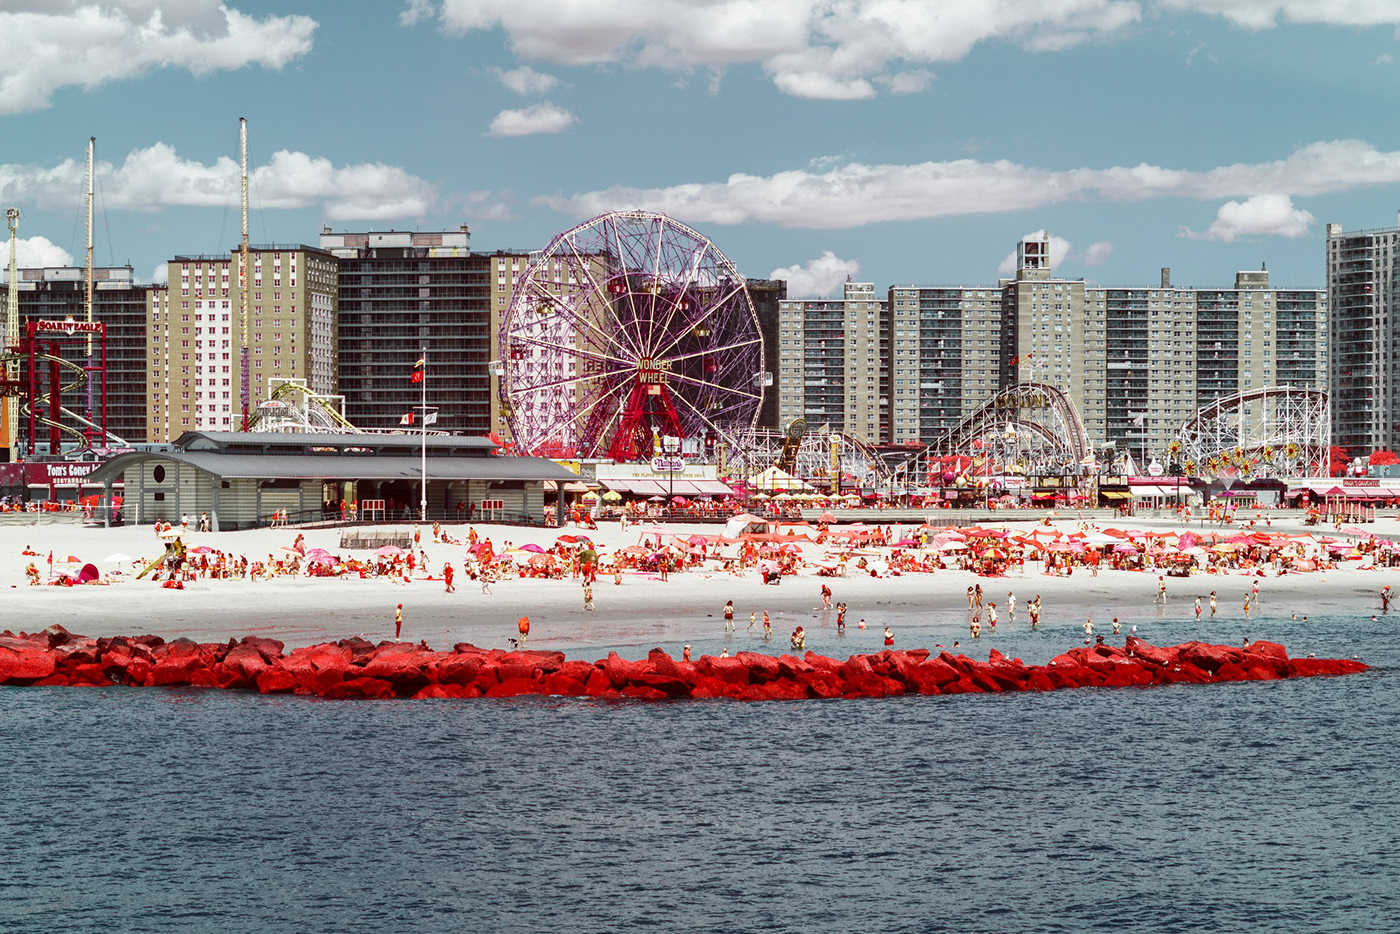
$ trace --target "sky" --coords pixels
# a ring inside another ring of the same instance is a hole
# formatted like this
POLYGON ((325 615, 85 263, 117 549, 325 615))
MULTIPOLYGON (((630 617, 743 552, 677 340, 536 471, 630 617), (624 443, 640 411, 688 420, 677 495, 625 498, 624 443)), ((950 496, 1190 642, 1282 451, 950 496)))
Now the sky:
POLYGON ((1325 223, 1358 229, 1396 226, 1400 194, 1400 3, 1395 0, 412 0, 349 4, 311 0, 0 0, 0 205, 21 208, 20 264, 61 265, 83 254, 83 154, 89 135, 98 138, 96 262, 133 266, 139 281, 158 279, 174 254, 225 252, 238 241, 238 117, 249 119, 253 242, 315 242, 320 230, 450 229, 469 224, 475 249, 539 249, 572 225, 609 209, 663 210, 711 238, 744 275, 788 277, 792 296, 837 294, 847 275, 877 284, 994 284, 1019 239, 1042 228, 1054 236, 1056 273, 1108 285, 1154 284, 1165 265, 1180 286, 1231 286, 1235 271, 1268 265, 1275 286, 1323 287, 1325 223))

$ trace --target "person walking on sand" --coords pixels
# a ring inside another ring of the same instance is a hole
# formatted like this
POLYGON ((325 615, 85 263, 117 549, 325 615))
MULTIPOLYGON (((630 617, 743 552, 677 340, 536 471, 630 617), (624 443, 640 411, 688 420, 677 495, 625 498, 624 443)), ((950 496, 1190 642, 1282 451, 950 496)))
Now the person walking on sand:
POLYGON ((1165 581, 1163 576, 1159 574, 1157 595, 1153 602, 1165 605, 1167 597, 1167 590, 1165 581))
POLYGON ((455 572, 451 562, 446 562, 443 568, 443 577, 445 584, 445 593, 451 593, 455 592, 454 579, 455 572))
POLYGON ((894 636, 890 627, 886 626, 884 629, 884 644, 887 648, 894 646, 894 636))
POLYGON ((594 594, 593 587, 589 584, 585 583, 583 586, 584 608, 585 611, 594 611, 594 594))
POLYGON ((726 604, 723 612, 725 624, 725 632, 729 633, 734 631, 734 610, 733 601, 729 600, 726 604))
POLYGON ((1197 595, 1194 602, 1194 613, 1197 620, 1201 619, 1202 611, 1202 604, 1201 597, 1197 595))
POLYGON ((832 606, 831 597, 832 599, 832 592, 828 585, 822 584, 820 593, 821 593, 823 608, 830 609, 832 606))
POLYGON ((1213 619, 1216 615, 1217 611, 1217 591, 1210 591, 1209 598, 1210 614, 1213 619))
POLYGON ((530 621, 528 616, 523 616, 518 620, 519 644, 520 648, 524 650, 530 629, 530 621))
POLYGON ((395 639, 397 642, 400 638, 403 621, 403 606, 400 602, 396 607, 395 616, 395 639))
POLYGON ((492 593, 491 586, 494 576, 494 571, 489 567, 482 569, 480 576, 482 593, 488 595, 492 593))

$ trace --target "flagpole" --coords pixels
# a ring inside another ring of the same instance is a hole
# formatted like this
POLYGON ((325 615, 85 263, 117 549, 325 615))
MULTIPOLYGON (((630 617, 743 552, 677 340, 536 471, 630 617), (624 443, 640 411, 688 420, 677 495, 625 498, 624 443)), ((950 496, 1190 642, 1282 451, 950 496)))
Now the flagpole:
POLYGON ((426 522, 427 508, 426 441, 427 414, 426 395, 426 347, 423 346, 421 358, 423 362, 422 397, 421 413, 422 417, 421 436, 421 482, 420 521, 426 522))

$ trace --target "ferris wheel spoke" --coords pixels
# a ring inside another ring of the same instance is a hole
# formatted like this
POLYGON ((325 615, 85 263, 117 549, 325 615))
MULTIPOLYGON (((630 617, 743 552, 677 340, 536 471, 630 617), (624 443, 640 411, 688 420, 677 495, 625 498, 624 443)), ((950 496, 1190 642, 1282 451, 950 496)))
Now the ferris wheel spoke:
POLYGON ((668 311, 665 324, 662 329, 662 334, 671 333, 672 327, 675 321, 675 315, 686 299, 690 288, 698 273, 701 263, 701 256, 697 255, 689 265, 685 278, 678 292, 678 299, 669 303, 670 307, 668 311))
MULTIPOLYGON (((574 241, 571 237, 568 242, 568 249, 591 285, 591 293, 597 296, 598 303, 605 309, 618 326, 616 331, 627 337, 632 336, 622 326, 613 309, 606 288, 597 280, 588 264, 584 261, 583 256, 578 250, 574 241)), ((629 348, 635 357, 644 356, 640 347, 635 345, 633 341, 628 341, 629 348)), ((595 332, 600 330, 595 323, 584 318, 584 323, 595 332)))
POLYGON ((616 376, 624 376, 634 372, 633 368, 628 368, 597 373, 588 373, 568 378, 522 387, 514 387, 516 392, 529 393, 571 385, 586 381, 603 380, 616 376))
POLYGON ((715 422, 707 415, 687 399, 677 394, 673 394, 671 397, 677 399, 694 413, 710 430, 715 432, 719 436, 727 439, 731 438, 731 433, 723 428, 715 422))
POLYGON ((627 387, 625 382, 619 382, 617 385, 606 389, 601 393, 593 401, 582 407, 565 412, 562 418, 558 418, 547 424, 547 429, 539 434, 540 439, 547 439, 557 430, 561 430, 580 421, 588 416, 602 403, 607 400, 615 397, 619 389, 627 387))
POLYGON ((735 296, 741 294, 744 287, 741 279, 738 284, 722 298, 712 303, 703 315, 687 323, 684 329, 679 332, 666 347, 659 351, 655 356, 664 358, 685 336, 714 315, 722 308, 726 307, 735 296))
MULTIPOLYGON (((629 278, 627 262, 629 257, 625 255, 622 244, 621 235, 618 231, 615 219, 610 219, 606 225, 611 231, 624 281, 627 285, 626 292, 628 304, 631 308, 633 326, 638 322, 638 312, 632 287, 629 278)), ((621 326, 621 320, 614 312, 614 317, 621 329, 631 337, 640 335, 621 326)), ((634 342, 639 348, 639 356, 648 356, 640 351, 640 342, 634 342)), ((610 301, 606 306, 611 307, 610 301)))
POLYGON ((751 339, 717 347, 704 349, 666 358, 665 359, 673 364, 676 362, 747 347, 760 343, 761 339, 756 337, 751 339))
POLYGON ((705 380, 672 371, 668 375, 669 379, 679 380, 696 385, 703 386, 728 394, 761 400, 761 395, 748 392, 705 380))
POLYGON ((575 327, 580 327, 592 333, 604 343, 610 345, 620 353, 625 355, 628 349, 622 346, 610 335, 587 317, 579 314, 572 304, 560 300, 560 297, 539 288, 539 284, 533 281, 529 284, 534 288, 539 289, 539 294, 544 296, 550 300, 552 308, 563 317, 574 323, 575 327))
POLYGON ((592 360, 615 365, 620 364, 630 369, 635 363, 630 359, 611 356, 574 345, 567 345, 549 341, 542 338, 523 336, 516 337, 517 342, 558 351, 569 356, 582 357, 592 360))

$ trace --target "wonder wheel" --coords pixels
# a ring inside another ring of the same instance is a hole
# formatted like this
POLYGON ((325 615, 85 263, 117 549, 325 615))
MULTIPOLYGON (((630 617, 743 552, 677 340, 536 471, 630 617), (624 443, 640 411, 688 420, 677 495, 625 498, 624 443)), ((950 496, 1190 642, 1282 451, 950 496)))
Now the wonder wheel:
POLYGON ((678 437, 685 453, 709 453, 720 443, 731 446, 756 424, 762 397, 763 346, 758 320, 742 277, 708 238, 664 215, 637 211, 602 214, 559 235, 531 261, 517 285, 500 328, 498 373, 502 408, 518 450, 547 456, 610 457, 618 461, 647 460, 659 452, 661 438, 678 437))

